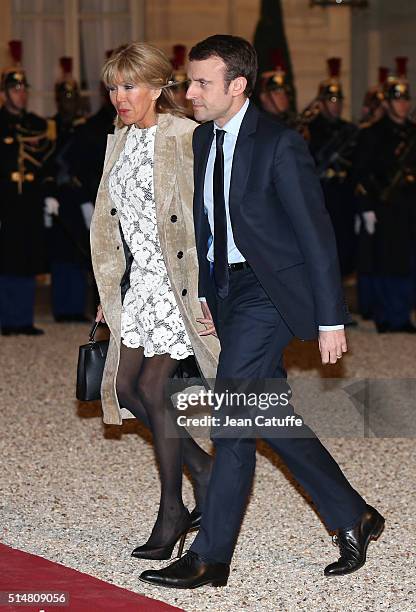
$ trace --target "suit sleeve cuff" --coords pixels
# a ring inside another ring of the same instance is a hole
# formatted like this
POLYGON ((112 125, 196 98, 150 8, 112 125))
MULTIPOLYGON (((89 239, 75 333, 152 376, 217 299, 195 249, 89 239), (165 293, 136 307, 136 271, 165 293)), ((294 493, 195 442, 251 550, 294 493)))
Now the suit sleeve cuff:
POLYGON ((334 325, 330 326, 326 325, 319 325, 319 331, 332 331, 345 329, 343 324, 341 325, 334 325))
POLYGON ((201 302, 206 302, 206 298, 204 297, 198 297, 198 300, 201 302))

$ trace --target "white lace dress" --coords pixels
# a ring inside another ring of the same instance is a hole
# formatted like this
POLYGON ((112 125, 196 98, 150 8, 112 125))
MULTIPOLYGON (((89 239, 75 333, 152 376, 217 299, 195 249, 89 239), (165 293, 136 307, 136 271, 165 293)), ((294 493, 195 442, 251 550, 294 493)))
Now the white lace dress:
POLYGON ((130 285, 123 302, 121 320, 121 336, 123 345, 133 348, 143 347, 145 357, 168 353, 172 358, 180 360, 194 353, 170 284, 159 241, 156 220, 153 183, 153 166, 154 142, 157 126, 144 129, 140 129, 133 125, 128 132, 125 146, 111 172, 109 180, 110 195, 119 212, 123 234, 133 256, 130 278, 130 285))

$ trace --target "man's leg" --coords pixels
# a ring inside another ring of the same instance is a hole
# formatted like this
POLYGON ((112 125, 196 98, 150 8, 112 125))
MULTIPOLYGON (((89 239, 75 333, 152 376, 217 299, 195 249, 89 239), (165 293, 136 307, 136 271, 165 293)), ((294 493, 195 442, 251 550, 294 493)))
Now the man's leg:
POLYGON ((369 274, 365 274, 357 273, 357 291, 358 309, 360 314, 363 318, 368 319, 373 317, 375 300, 373 282, 373 276, 369 274))
MULTIPOLYGON (((282 362, 282 352, 293 336, 252 272, 233 274, 229 296, 220 307, 218 329, 222 347, 217 375, 217 379, 234 379, 238 381, 287 377, 282 362)), ((203 513, 200 531, 191 547, 192 551, 197 552, 205 561, 230 562, 253 476, 255 459, 255 440, 247 438, 234 439, 220 438, 215 440, 216 455, 206 502, 203 513)), ((365 502, 351 486, 335 461, 309 428, 304 425, 296 431, 298 438, 270 438, 266 441, 281 455, 288 467, 316 504, 329 528, 334 529, 353 525, 366 508, 365 502)), ((290 405, 287 412, 294 412, 290 405)))
POLYGON ((0 324, 3 330, 33 326, 34 314, 35 290, 35 276, 2 275, 0 278, 0 324))
POLYGON ((81 316, 85 314, 87 291, 87 287, 86 274, 79 264, 55 261, 51 264, 52 280, 52 310, 54 316, 57 320, 75 315, 81 316))
MULTIPOLYGON (((274 360, 275 364, 279 362, 279 355, 287 342, 280 346, 277 332, 281 320, 275 308, 270 308, 269 300, 265 303, 256 278, 251 270, 234 273, 230 279, 230 292, 228 297, 218 302, 218 314, 217 329, 221 344, 221 349, 217 374, 216 391, 221 393, 221 381, 234 381, 241 386, 245 381, 260 378, 263 374, 263 362, 274 360)), ((256 439, 247 437, 234 438, 216 437, 213 431, 213 442, 216 450, 213 469, 203 512, 200 530, 190 549, 207 561, 230 562, 253 478, 255 465, 256 439)))
POLYGON ((406 277, 390 276, 385 275, 376 277, 375 287, 377 292, 378 304, 375 321, 378 326, 379 331, 396 331, 401 330, 406 331, 406 327, 411 328, 410 322, 412 307, 412 280, 410 276, 406 277))

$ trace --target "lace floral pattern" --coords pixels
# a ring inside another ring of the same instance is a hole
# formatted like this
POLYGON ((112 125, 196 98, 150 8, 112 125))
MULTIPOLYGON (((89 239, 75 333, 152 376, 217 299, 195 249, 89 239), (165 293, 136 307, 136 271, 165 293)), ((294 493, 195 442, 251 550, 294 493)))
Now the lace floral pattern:
POLYGON ((154 142, 157 125, 144 129, 140 129, 133 125, 128 132, 125 146, 111 172, 109 182, 110 195, 119 211, 123 234, 133 256, 130 278, 130 285, 123 302, 121 320, 121 337, 124 345, 133 348, 144 347, 144 356, 150 357, 156 354, 169 353, 172 358, 180 360, 194 353, 171 287, 158 238, 153 187, 153 162, 154 142))

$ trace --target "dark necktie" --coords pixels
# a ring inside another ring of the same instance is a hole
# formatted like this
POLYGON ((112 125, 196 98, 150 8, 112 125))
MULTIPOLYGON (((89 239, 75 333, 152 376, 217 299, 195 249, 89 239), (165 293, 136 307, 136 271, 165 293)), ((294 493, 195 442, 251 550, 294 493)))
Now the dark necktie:
POLYGON ((216 129, 216 153, 213 177, 214 222, 214 278, 216 287, 217 295, 222 298, 228 295, 229 280, 228 261, 227 238, 227 225, 224 194, 224 161, 223 144, 225 131, 216 129))

